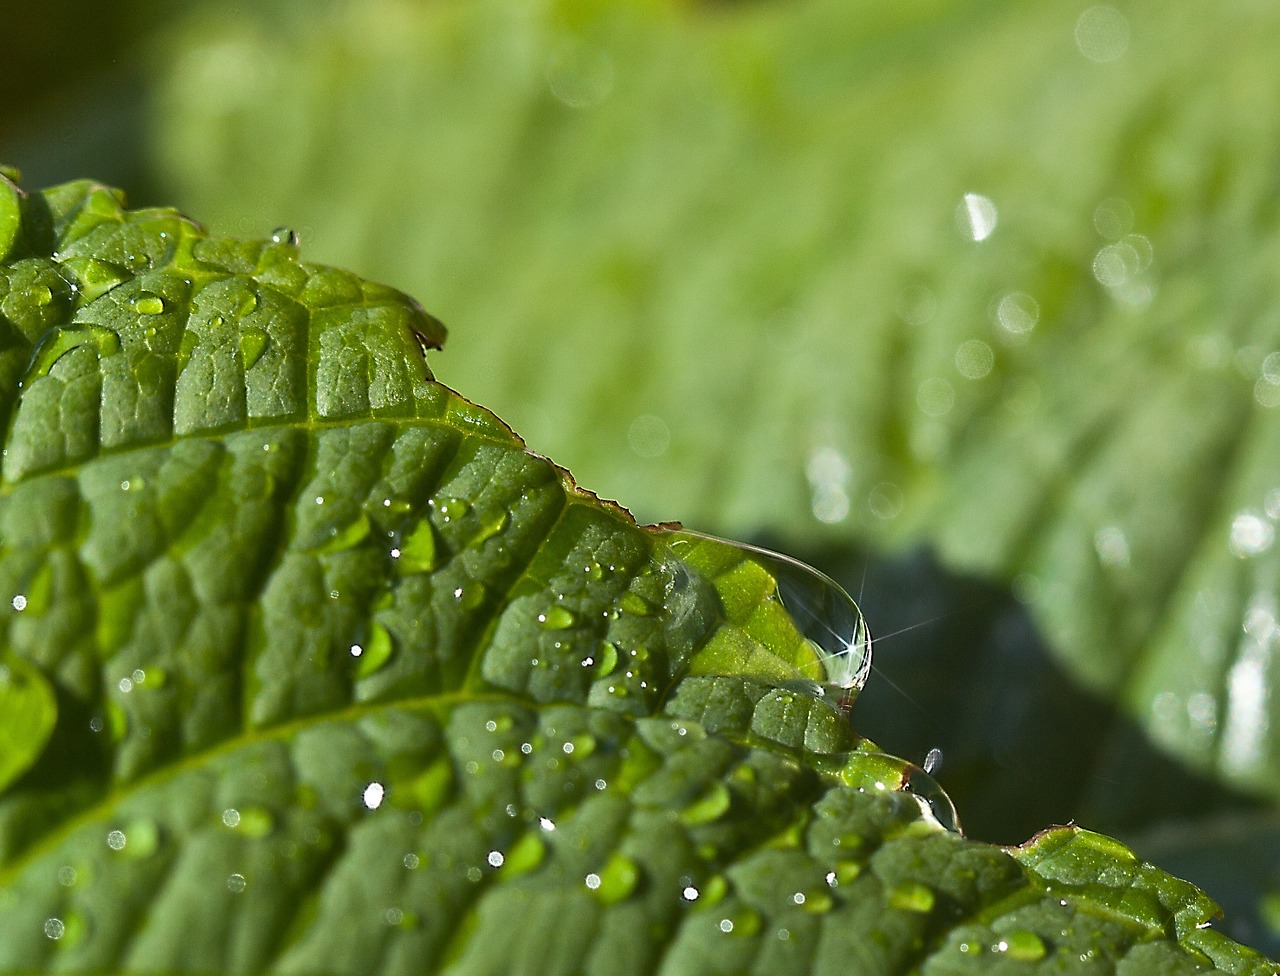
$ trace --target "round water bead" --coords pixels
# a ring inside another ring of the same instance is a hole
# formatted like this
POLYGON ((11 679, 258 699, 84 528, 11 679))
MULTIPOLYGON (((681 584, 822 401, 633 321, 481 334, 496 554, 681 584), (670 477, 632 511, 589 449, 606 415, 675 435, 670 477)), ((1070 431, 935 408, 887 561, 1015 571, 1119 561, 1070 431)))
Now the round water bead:
POLYGON ((768 577, 757 574, 756 582, 765 582, 762 602, 781 605, 813 652, 813 660, 796 665, 801 677, 814 682, 821 693, 846 712, 870 675, 872 655, 872 637, 862 612, 843 587, 822 572, 794 558, 756 546, 735 542, 683 529, 665 529, 664 533, 675 555, 716 587, 733 587, 732 578, 742 576, 742 570, 754 565, 768 577))

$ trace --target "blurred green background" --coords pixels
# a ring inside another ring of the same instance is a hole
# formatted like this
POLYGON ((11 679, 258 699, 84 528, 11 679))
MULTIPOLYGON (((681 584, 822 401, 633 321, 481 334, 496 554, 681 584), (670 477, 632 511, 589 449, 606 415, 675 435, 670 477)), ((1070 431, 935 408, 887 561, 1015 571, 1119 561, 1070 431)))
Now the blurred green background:
POLYGON ((1167 869, 1196 881, 1227 907, 1230 935, 1280 954, 1280 703, 1273 694, 1280 616, 1280 262, 1280 6, 1255 0, 1202 4, 933 0, 858 5, 832 0, 363 0, 242 6, 133 0, 110 7, 66 0, 8 11, 0 41, 6 96, 0 108, 0 158, 23 169, 28 188, 88 175, 126 187, 133 205, 174 204, 224 234, 264 236, 279 224, 298 230, 309 259, 346 266, 409 291, 453 330, 432 366, 443 381, 491 408, 588 488, 625 504, 643 521, 679 519, 692 528, 764 543, 814 561, 858 594, 876 637, 878 671, 852 713, 859 731, 910 759, 941 747, 941 773, 971 836, 1008 844, 1069 819, 1120 836, 1167 869))

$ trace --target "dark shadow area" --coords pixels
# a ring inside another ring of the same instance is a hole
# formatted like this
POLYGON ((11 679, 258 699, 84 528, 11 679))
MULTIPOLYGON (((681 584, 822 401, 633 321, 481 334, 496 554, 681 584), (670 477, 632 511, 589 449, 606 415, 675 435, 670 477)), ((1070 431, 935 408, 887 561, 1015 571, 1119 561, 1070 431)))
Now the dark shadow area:
POLYGON ((892 753, 919 763, 933 747, 942 750, 942 763, 934 773, 957 806, 968 836, 1000 844, 1020 843, 1047 825, 1071 822, 1109 834, 1128 835, 1170 818, 1187 818, 1263 805, 1190 770, 1152 746, 1132 719, 1078 687, 1050 655, 1027 610, 1009 590, 986 581, 949 573, 926 551, 891 559, 839 548, 797 553, 787 550, 839 580, 861 605, 874 637, 873 674, 851 712, 856 730, 892 753))
POLYGON ((1152 746, 1136 723, 1107 703, 1082 690, 1051 657, 1027 610, 1006 587, 945 571, 927 550, 890 558, 838 547, 805 552, 783 547, 840 581, 860 604, 874 636, 873 673, 850 713, 855 729, 891 753, 920 763, 933 747, 943 751, 935 776, 953 799, 968 837, 1003 844, 1019 844, 1046 826, 1071 822, 1121 838, 1144 858, 1202 888, 1225 909, 1215 929, 1274 958, 1280 954, 1280 824, 1273 806, 1195 773, 1152 746))

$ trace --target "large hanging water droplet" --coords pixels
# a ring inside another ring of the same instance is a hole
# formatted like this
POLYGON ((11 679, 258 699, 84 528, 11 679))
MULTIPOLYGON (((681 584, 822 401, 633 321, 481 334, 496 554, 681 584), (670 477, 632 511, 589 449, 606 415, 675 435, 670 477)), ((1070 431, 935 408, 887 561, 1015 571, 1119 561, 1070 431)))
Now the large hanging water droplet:
POLYGON ((758 547, 682 530, 663 530, 674 553, 689 569, 709 580, 716 587, 730 617, 734 615, 734 603, 745 601, 781 605, 812 653, 793 663, 799 677, 812 681, 845 712, 865 684, 871 669, 872 640, 866 621, 856 603, 840 585, 820 571, 796 559, 758 547), (744 571, 756 566, 754 573, 744 571))
POLYGON ((958 813, 949 796, 934 778, 919 767, 911 766, 906 775, 902 789, 915 797, 925 815, 947 830, 958 833, 962 832, 958 813))

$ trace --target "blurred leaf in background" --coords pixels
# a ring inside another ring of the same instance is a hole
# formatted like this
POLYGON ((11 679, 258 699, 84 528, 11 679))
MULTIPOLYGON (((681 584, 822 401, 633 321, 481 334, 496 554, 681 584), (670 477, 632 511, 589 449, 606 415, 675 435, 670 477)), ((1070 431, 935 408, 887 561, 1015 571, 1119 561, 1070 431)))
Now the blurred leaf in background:
MULTIPOLYGON (((74 81, 60 104, 102 105, 146 127, 136 182, 208 217, 220 232, 261 234, 263 213, 299 228, 315 258, 352 266, 418 295, 454 328, 439 376, 493 408, 590 488, 620 499, 642 519, 668 519, 813 555, 857 591, 867 577, 866 613, 880 633, 945 619, 881 644, 880 663, 920 706, 872 689, 857 721, 887 747, 938 740, 950 757, 942 775, 977 835, 1005 841, 1035 813, 1133 833, 1179 814, 1203 814, 1196 836, 1221 837, 1217 810, 1280 797, 1280 709, 1270 692, 1280 634, 1275 521, 1280 515, 1280 307, 1275 286, 1280 77, 1272 50, 1280 9, 1251 0, 1182 9, 1152 2, 1011 4, 924 0, 868 7, 823 0, 739 3, 471 0, 289 4, 281 0, 245 10, 191 4, 135 42, 149 101, 104 104, 92 83, 74 81), (868 565, 853 544, 903 555, 868 565)), ((1261 857, 1246 884, 1209 890, 1256 927, 1236 935, 1276 952, 1265 906, 1280 877, 1261 857)), ((33 185, 75 175, 34 136, 4 146, 33 185)), ((85 167, 87 134, 65 127, 64 156, 102 176, 118 157, 85 167)))

